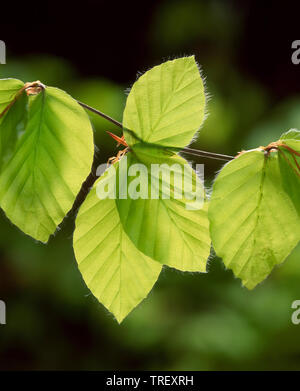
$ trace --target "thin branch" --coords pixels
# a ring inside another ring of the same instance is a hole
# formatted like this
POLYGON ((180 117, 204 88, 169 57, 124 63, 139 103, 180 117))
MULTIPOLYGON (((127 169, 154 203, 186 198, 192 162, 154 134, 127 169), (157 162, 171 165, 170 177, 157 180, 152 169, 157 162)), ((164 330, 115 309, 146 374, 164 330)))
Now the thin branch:
POLYGON ((122 128, 122 124, 116 120, 98 110, 86 104, 79 101, 76 102, 84 108, 100 116, 114 124, 119 127, 122 128))
POLYGON ((210 152, 186 147, 182 149, 182 152, 192 155, 206 157, 206 158, 210 158, 218 160, 229 161, 235 158, 234 157, 234 156, 219 154, 211 152, 210 152))
MULTIPOLYGON (((188 154, 196 156, 204 157, 218 160, 229 161, 235 158, 233 157, 235 156, 226 155, 200 150, 199 150, 186 147, 181 150, 181 151, 188 154)), ((123 128, 122 123, 121 123, 100 111, 86 104, 79 101, 77 101, 82 107, 96 114, 109 121, 117 126, 121 128, 123 128)))

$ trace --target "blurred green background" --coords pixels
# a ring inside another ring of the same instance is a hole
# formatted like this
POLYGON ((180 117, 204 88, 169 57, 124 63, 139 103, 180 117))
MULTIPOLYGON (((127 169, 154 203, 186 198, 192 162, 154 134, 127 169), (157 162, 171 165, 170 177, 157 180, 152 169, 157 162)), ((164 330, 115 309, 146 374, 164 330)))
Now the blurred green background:
MULTIPOLYGON (((211 256, 207 274, 182 273, 165 267, 151 294, 120 326, 87 289, 78 270, 72 248, 72 234, 74 226, 74 214, 67 217, 47 245, 36 243, 13 226, 1 212, 0 225, 0 298, 7 304, 7 325, 0 325, 0 369, 106 370, 110 369, 159 370, 251 370, 300 369, 300 326, 291 324, 292 302, 300 297, 300 247, 295 249, 283 265, 276 268, 270 277, 253 291, 247 291, 218 258, 211 256)), ((276 140, 280 134, 292 127, 300 129, 300 103, 299 78, 300 68, 291 63, 291 42, 299 38, 286 28, 285 19, 295 13, 291 8, 286 16, 280 7, 266 8, 258 2, 245 2, 243 6, 236 2, 186 0, 149 2, 142 11, 129 9, 115 21, 106 15, 113 10, 107 7, 99 19, 104 26, 97 25, 90 31, 78 27, 76 39, 83 33, 83 39, 78 41, 78 50, 71 53, 66 42, 69 29, 65 26, 66 35, 51 30, 55 44, 40 37, 40 25, 29 31, 17 32, 7 25, 2 31, 7 45, 7 65, 0 65, 0 77, 13 77, 28 81, 38 80, 66 90, 74 97, 104 112, 121 121, 126 98, 125 90, 135 81, 136 71, 143 71, 167 59, 186 54, 195 54, 205 76, 207 93, 210 97, 207 110, 209 115, 193 147, 233 155, 240 150, 254 148, 276 140), (84 57, 89 49, 91 57, 84 57)), ((119 134, 119 129, 92 113, 98 162, 103 162, 116 153, 116 145, 104 131, 109 130, 119 134)), ((222 162, 195 158, 194 163, 204 163, 207 187, 222 166, 222 162)), ((100 8, 101 2, 86 1, 86 5, 100 8)))

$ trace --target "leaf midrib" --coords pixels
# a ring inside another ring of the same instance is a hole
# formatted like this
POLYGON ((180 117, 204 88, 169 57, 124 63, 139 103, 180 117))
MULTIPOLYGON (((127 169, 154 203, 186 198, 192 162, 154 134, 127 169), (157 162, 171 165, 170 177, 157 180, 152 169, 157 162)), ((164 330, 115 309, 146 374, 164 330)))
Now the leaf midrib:
POLYGON ((32 165, 33 165, 31 172, 32 172, 32 179, 33 199, 37 198, 37 194, 35 190, 36 188, 36 165, 37 155, 38 145, 40 138, 42 125, 43 121, 45 106, 45 92, 44 88, 41 92, 41 99, 42 101, 40 113, 39 122, 37 130, 34 132, 36 132, 34 144, 34 150, 33 161, 32 165))
POLYGON ((251 252, 248 258, 240 270, 239 269, 238 275, 240 275, 249 262, 253 256, 254 251, 256 246, 257 236, 257 228, 259 224, 260 217, 261 217, 259 212, 261 207, 262 199, 263 199, 264 185, 266 174, 266 168, 268 156, 266 154, 264 157, 264 161, 262 169, 260 184, 259 189, 259 196, 257 206, 254 210, 256 211, 256 219, 253 230, 252 235, 253 233, 253 240, 251 252))

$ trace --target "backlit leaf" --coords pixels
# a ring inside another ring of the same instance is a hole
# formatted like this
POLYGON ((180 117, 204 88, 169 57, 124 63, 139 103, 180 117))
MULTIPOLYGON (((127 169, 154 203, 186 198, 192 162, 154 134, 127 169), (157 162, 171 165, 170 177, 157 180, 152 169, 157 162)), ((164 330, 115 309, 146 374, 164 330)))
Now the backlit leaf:
POLYGON ((300 152, 300 130, 292 129, 287 132, 283 134, 280 138, 279 142, 287 146, 290 149, 288 149, 283 146, 279 146, 279 153, 278 157, 282 180, 283 186, 293 203, 300 217, 300 157, 296 155, 300 152), (297 153, 293 153, 294 150, 297 153))
POLYGON ((128 96, 123 116, 123 123, 125 138, 130 147, 140 141, 163 146, 168 146, 181 148, 190 143, 193 136, 199 129, 204 119, 205 107, 205 97, 203 84, 197 64, 193 56, 168 61, 151 69, 141 76, 134 84, 128 96))
POLYGON ((224 166, 214 184, 209 210, 210 228, 213 245, 217 255, 221 257, 226 266, 231 269, 237 277, 241 278, 243 283, 247 288, 251 289, 266 278, 274 266, 283 262, 299 241, 300 235, 300 219, 294 204, 284 188, 278 160, 278 151, 272 152, 268 155, 261 150, 252 150, 244 153, 224 166))
MULTIPOLYGON (((117 205, 123 227, 129 237, 138 249, 148 256, 161 263, 183 271, 193 271, 206 272, 206 262, 210 252, 209 224, 207 214, 207 205, 203 185, 193 170, 183 158, 175 154, 167 152, 157 148, 151 148, 137 143, 130 154, 126 155, 129 175, 127 179, 127 185, 122 182, 123 178, 119 183, 117 205), (148 189, 145 194, 138 194, 135 200, 129 192, 139 180, 142 185, 148 184, 148 189), (185 177, 192 185, 191 189, 185 189, 181 180, 176 183, 175 176, 172 172, 172 166, 176 173, 180 175, 185 172, 185 177), (131 176, 129 170, 137 164, 143 164, 146 171, 141 171, 137 177, 131 176), (150 175, 154 164, 165 165, 164 172, 167 176, 160 176, 159 173, 150 175), (124 185, 128 193, 127 199, 120 197, 120 189, 124 189, 124 185), (196 189, 197 184, 197 198, 193 193, 196 189), (151 183, 154 183, 152 194, 151 183), (168 198, 168 189, 170 189, 170 195, 168 198), (152 197, 155 192, 157 198, 152 197), (180 199, 180 191, 183 191, 180 199)), ((122 158, 118 170, 118 178, 124 160, 122 158)))
POLYGON ((26 93, 23 93, 15 102, 9 110, 5 114, 0 120, 0 172, 2 167, 11 157, 14 152, 18 139, 22 133, 25 129, 26 122, 27 116, 27 107, 28 99, 26 93))
POLYGON ((156 281, 161 271, 162 265, 145 256, 136 248, 125 233, 121 223, 115 201, 109 198, 101 200, 97 197, 96 188, 100 181, 105 181, 106 176, 102 176, 95 184, 80 209, 76 221, 76 226, 74 234, 74 249, 79 268, 88 287, 94 295, 116 318, 120 322, 126 317, 128 313, 146 297, 156 281))
MULTIPOLYGON (((24 83, 21 81, 16 79, 12 79, 8 78, 10 79, 1 79, 0 82, 0 115, 4 109, 13 101, 18 91, 19 91, 24 87, 24 83)), ((0 121, 1 123, 1 118, 0 121)))
POLYGON ((63 91, 52 87, 48 87, 38 95, 30 98, 30 104, 27 123, 25 131, 20 137, 10 158, 3 167, 0 177, 0 205, 10 220, 27 234, 40 241, 46 242, 51 234, 55 232, 57 226, 71 208, 83 182, 91 170, 94 149, 92 128, 85 112, 72 98, 63 91))
POLYGON ((296 129, 290 129, 290 130, 281 135, 280 140, 299 140, 300 142, 300 131, 296 129))
POLYGON ((2 79, 0 82, 0 171, 3 164, 11 155, 15 147, 19 135, 24 129, 26 117, 26 107, 28 99, 26 93, 18 94, 24 86, 24 82, 14 79, 2 79), (15 97, 19 95, 17 100, 15 97), (8 108, 9 106, 9 110, 5 110, 8 108))

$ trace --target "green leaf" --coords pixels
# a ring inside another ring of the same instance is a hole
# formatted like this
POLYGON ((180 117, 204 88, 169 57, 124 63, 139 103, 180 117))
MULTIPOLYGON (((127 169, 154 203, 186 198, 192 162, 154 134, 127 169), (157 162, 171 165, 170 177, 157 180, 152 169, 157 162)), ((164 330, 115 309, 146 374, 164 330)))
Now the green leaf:
POLYGON ((300 167, 300 157, 295 154, 300 152, 300 130, 292 129, 287 132, 283 134, 280 138, 279 142, 290 148, 288 149, 282 146, 278 147, 279 151, 278 158, 281 175, 284 189, 288 194, 300 216, 300 171, 298 167, 300 167), (296 153, 292 153, 295 151, 296 153))
POLYGON ((13 153, 19 136, 24 132, 27 116, 27 107, 28 99, 26 93, 23 93, 15 102, 4 115, 0 120, 0 170, 1 172, 2 165, 10 159, 13 153))
MULTIPOLYGON (((0 115, 4 109, 13 101, 18 91, 19 91, 24 87, 24 83, 21 81, 16 79, 12 79, 8 78, 10 79, 0 79, 0 115)), ((3 119, 0 119, 0 123, 1 121, 3 119)))
POLYGON ((205 109, 205 96, 203 84, 197 64, 193 56, 176 59, 172 61, 168 61, 151 69, 141 76, 134 84, 128 96, 123 116, 123 121, 124 133, 127 143, 131 146, 141 141, 162 146, 166 146, 182 148, 189 143, 194 135, 199 129, 204 119, 205 109))
POLYGON ((40 241, 46 242, 51 234, 55 232, 57 226, 71 208, 83 182, 90 172, 93 159, 93 133, 88 117, 82 108, 65 92, 55 88, 48 87, 36 96, 31 98, 26 129, 19 139, 12 155, 3 168, 0 177, 0 205, 10 220, 27 234, 40 241))
POLYGON ((286 132, 281 135, 280 140, 288 140, 292 139, 296 140, 300 140, 300 131, 296 129, 290 129, 290 130, 286 132))
POLYGON ((98 183, 102 181, 104 183, 107 177, 104 175, 97 181, 81 207, 76 220, 76 226, 74 234, 74 250, 80 271, 88 287, 97 299, 115 316, 119 323, 147 296, 159 276, 162 266, 137 250, 125 233, 120 220, 115 201, 109 198, 101 200, 97 197, 96 190, 98 183))
POLYGON ((2 165, 10 156, 16 144, 19 132, 24 131, 24 123, 26 114, 27 96, 25 92, 16 99, 16 97, 25 85, 22 81, 14 79, 1 79, 0 82, 0 170, 2 165), (4 114, 3 112, 10 105, 13 105, 4 114))
POLYGON ((205 196, 203 185, 195 173, 185 160, 176 154, 166 152, 158 148, 151 148, 138 143, 127 156, 128 176, 120 174, 125 158, 121 160, 118 169, 118 178, 122 178, 118 184, 118 197, 116 201, 122 224, 125 231, 136 247, 146 255, 161 263, 183 271, 206 271, 206 262, 210 252, 209 224, 207 214, 207 202, 204 202, 205 196), (182 180, 177 181, 177 174, 186 173, 186 178, 192 185, 191 189, 184 189, 182 180), (136 177, 130 175, 130 170, 135 164, 144 165, 145 169, 140 171, 136 177), (154 164, 164 165, 163 175, 153 171, 151 177, 151 170, 154 164), (146 191, 132 197, 135 186, 138 192, 146 187, 146 191), (198 203, 194 193, 197 187, 198 203), (187 190, 182 192, 182 198, 179 197, 182 190, 187 190), (151 187, 151 182, 153 187, 153 193, 151 187), (123 195, 125 189, 127 194, 123 195), (128 183, 126 185, 124 177, 128 183))
MULTIPOLYGON (((300 173, 290 152, 283 148, 279 148, 280 151, 278 155, 278 159, 279 165, 282 181, 282 185, 284 189, 294 204, 294 206, 298 213, 300 218, 300 176, 299 178, 300 173)), ((299 163, 299 158, 295 157, 298 161, 299 163)))
POLYGON ((282 263, 299 241, 300 235, 300 220, 294 204, 285 190, 282 183, 282 178, 278 161, 278 152, 272 152, 268 155, 261 150, 252 150, 244 153, 224 166, 214 184, 209 210, 210 227, 213 245, 217 255, 223 258, 225 265, 232 270, 237 277, 241 278, 243 283, 247 288, 252 289, 267 277, 275 265, 282 263))
MULTIPOLYGON (((297 152, 300 153, 300 131, 296 130, 297 129, 292 129, 282 135, 281 136, 279 142, 286 145, 290 148, 291 148, 297 152)), ((287 153, 288 153, 287 149, 283 147, 279 147, 281 150, 287 153)))

